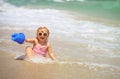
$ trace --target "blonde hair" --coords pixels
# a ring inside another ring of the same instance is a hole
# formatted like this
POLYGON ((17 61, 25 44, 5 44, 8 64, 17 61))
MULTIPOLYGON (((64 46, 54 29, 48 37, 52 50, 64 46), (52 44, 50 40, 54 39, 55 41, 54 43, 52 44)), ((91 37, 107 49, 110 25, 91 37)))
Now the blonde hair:
POLYGON ((48 37, 50 33, 47 27, 43 26, 41 26, 37 29, 37 33, 38 33, 40 29, 46 29, 48 34, 48 37))

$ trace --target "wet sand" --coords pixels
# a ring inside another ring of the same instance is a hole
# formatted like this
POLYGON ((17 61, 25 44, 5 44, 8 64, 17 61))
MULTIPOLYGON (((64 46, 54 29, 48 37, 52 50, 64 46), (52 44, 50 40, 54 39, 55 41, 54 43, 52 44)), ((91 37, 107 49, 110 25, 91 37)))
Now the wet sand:
POLYGON ((54 68, 52 63, 51 65, 49 64, 50 65, 44 64, 40 64, 40 63, 38 64, 30 62, 28 62, 24 60, 14 60, 14 56, 4 52, 0 51, 0 61, 1 63, 0 68, 0 72, 1 76, 0 74, 0 79, 58 79, 56 77, 57 72, 59 72, 60 69, 55 68, 58 67, 54 65, 54 68), (59 70, 58 71, 54 70, 55 69, 59 70), (53 72, 55 73, 50 73, 53 72))
POLYGON ((69 72, 64 69, 63 68, 64 64, 62 67, 62 65, 54 64, 56 63, 52 64, 46 64, 34 63, 23 60, 14 60, 13 56, 14 58, 14 56, 4 52, 0 51, 0 63, 1 61, 0 70, 0 79, 64 79, 73 77, 71 74, 70 76, 71 72, 71 71, 69 72))
POLYGON ((1 63, 0 68, 0 72, 1 76, 0 74, 0 79, 62 79, 60 78, 65 79, 67 76, 65 78, 64 73, 68 73, 63 69, 62 71, 60 65, 56 64, 46 64, 34 63, 23 60, 14 60, 14 56, 10 54, 0 51, 0 61, 1 63), (62 73, 64 74, 59 74, 62 73))
POLYGON ((48 63, 44 64, 38 63, 29 62, 24 60, 16 60, 14 59, 14 55, 10 54, 9 54, 5 52, 0 51, 0 63, 1 61, 0 68, 0 79, 118 79, 118 77, 113 76, 108 73, 110 75, 106 75, 102 72, 104 69, 105 68, 101 69, 103 68, 98 69, 99 71, 99 72, 93 69, 88 67, 88 66, 83 65, 79 65, 79 66, 75 64, 68 64, 62 63, 64 64, 60 63, 62 64, 55 62, 57 63, 48 63))

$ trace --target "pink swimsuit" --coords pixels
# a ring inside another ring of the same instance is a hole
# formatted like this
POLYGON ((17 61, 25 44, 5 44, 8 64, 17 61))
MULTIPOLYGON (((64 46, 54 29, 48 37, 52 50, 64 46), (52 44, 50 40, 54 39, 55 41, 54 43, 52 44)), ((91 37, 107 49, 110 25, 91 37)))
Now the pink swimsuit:
POLYGON ((33 49, 33 50, 35 53, 35 55, 40 55, 44 57, 46 56, 47 48, 48 47, 40 47, 40 45, 38 44, 36 44, 33 49))

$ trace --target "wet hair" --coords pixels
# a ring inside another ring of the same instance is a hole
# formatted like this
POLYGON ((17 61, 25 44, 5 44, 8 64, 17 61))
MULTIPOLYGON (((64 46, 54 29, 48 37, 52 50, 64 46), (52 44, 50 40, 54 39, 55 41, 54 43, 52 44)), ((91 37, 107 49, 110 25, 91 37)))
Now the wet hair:
POLYGON ((49 32, 48 28, 44 26, 40 26, 37 30, 37 34, 38 33, 40 29, 46 29, 49 37, 50 32, 49 34, 49 32))

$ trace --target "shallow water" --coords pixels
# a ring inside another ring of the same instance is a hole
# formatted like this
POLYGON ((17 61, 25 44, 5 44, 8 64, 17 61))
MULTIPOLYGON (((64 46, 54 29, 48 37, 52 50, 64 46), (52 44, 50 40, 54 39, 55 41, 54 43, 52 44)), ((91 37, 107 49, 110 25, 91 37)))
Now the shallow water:
MULTIPOLYGON (((32 63, 38 63, 40 64, 42 62, 44 66, 51 66, 47 68, 51 70, 53 65, 54 67, 55 72, 44 71, 46 73, 51 73, 54 78, 52 79, 57 79, 61 78, 66 79, 66 78, 75 79, 79 78, 84 79, 119 79, 120 77, 120 61, 119 63, 120 57, 120 40, 119 42, 120 36, 120 30, 119 26, 116 26, 116 24, 107 24, 103 22, 104 21, 100 22, 97 20, 91 20, 86 14, 87 18, 79 17, 83 15, 79 14, 81 15, 76 15, 69 11, 69 12, 62 10, 47 8, 43 9, 39 8, 33 8, 17 7, 11 4, 7 3, 3 1, 2 5, 0 9, 0 51, 2 51, 6 52, 15 56, 19 55, 23 55, 25 53, 24 50, 26 46, 31 45, 26 43, 21 45, 20 45, 16 43, 11 40, 11 34, 14 33, 19 32, 23 32, 26 36, 28 38, 34 38, 36 33, 36 29, 40 26, 43 25, 47 27, 50 31, 50 35, 49 40, 52 45, 53 52, 54 52, 58 60, 59 61, 55 62, 49 61, 49 57, 47 56, 48 60, 41 59, 37 58, 32 61, 32 63), (60 72, 56 73, 58 70, 60 72), (61 75, 63 76, 59 77, 57 77, 61 75)), ((34 74, 32 73, 28 73, 26 70, 25 73, 30 74, 34 74)), ((44 75, 43 78, 48 79, 44 75)), ((33 68, 32 65, 31 68, 33 68)))

